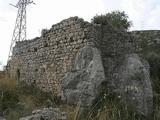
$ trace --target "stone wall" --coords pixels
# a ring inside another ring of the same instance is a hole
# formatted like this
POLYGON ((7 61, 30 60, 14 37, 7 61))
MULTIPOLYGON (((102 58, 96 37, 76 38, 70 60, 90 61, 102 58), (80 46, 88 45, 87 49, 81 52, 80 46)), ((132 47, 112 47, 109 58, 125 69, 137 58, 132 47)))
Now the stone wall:
POLYGON ((147 48, 152 47, 156 47, 158 45, 159 47, 160 43, 160 30, 142 30, 140 31, 133 31, 130 33, 134 36, 137 43, 139 47, 139 51, 144 50, 142 49, 149 47, 147 48))
POLYGON ((57 24, 53 25, 51 29, 47 30, 42 30, 42 32, 41 37, 33 38, 35 39, 25 41, 17 42, 16 45, 13 50, 13 53, 11 61, 9 62, 10 68, 10 73, 15 74, 16 74, 18 80, 21 81, 25 81, 29 83, 35 84, 40 88, 47 91, 53 91, 55 95, 56 94, 60 94, 60 91, 61 87, 59 84, 65 73, 71 71, 72 65, 74 61, 75 56, 78 50, 88 44, 94 43, 99 37, 99 32, 97 32, 97 29, 100 28, 99 25, 94 25, 90 23, 84 21, 84 20, 77 17, 71 17, 71 18, 64 20, 57 24))
MULTIPOLYGON (((13 50, 12 60, 10 62, 10 73, 17 76, 18 81, 24 81, 31 84, 36 84, 40 88, 46 91, 52 91, 56 94, 60 94, 61 88, 60 82, 63 78, 66 73, 74 70, 73 66, 75 59, 76 54, 80 49, 89 44, 93 45, 101 51, 101 53, 105 75, 108 80, 109 85, 114 86, 112 83, 113 82, 117 73, 118 66, 120 66, 123 60, 125 55, 128 54, 135 53, 136 49, 138 45, 137 44, 141 43, 141 39, 145 40, 147 35, 152 37, 150 31, 146 32, 134 31, 131 33, 122 32, 115 29, 109 24, 104 26, 92 24, 84 21, 83 19, 77 17, 73 17, 64 20, 59 23, 54 25, 48 30, 44 29, 41 33, 41 36, 33 39, 19 42, 17 42, 13 50), (135 40, 133 36, 135 36, 135 40)), ((152 31, 153 35, 158 37, 159 32, 157 31, 152 31)), ((148 42, 151 39, 147 39, 148 42)))

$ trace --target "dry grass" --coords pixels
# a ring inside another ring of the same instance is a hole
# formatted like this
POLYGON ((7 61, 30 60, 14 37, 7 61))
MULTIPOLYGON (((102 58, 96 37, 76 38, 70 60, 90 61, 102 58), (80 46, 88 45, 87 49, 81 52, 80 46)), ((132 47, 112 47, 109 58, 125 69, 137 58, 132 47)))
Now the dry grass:
MULTIPOLYGON (((4 111, 6 110, 10 110, 5 115, 8 120, 14 120, 13 117, 16 120, 20 117, 21 117, 27 114, 30 114, 32 110, 36 109, 40 107, 44 107, 47 106, 47 99, 51 100, 54 105, 57 103, 53 101, 52 100, 50 96, 52 96, 51 94, 47 95, 45 95, 49 93, 45 93, 36 88, 32 88, 32 86, 23 85, 17 89, 15 77, 9 78, 11 77, 5 76, 4 72, 0 72, 0 110, 4 111), (3 92, 3 96, 2 98, 2 94, 3 92)), ((70 120, 145 120, 140 117, 137 119, 133 111, 129 111, 129 109, 119 103, 113 99, 110 98, 113 96, 109 96, 103 93, 94 104, 88 111, 86 111, 84 116, 82 117, 78 117, 81 115, 81 111, 80 104, 76 106, 67 105, 61 104, 60 105, 63 110, 67 112, 68 118, 70 120)), ((155 112, 153 120, 159 120, 160 118, 160 106, 159 108, 160 103, 160 102, 155 104, 157 105, 155 112)), ((156 101, 160 101, 160 100, 158 96, 156 101)))
POLYGON ((52 98, 52 94, 44 92, 40 90, 34 86, 30 85, 28 85, 25 83, 19 83, 17 86, 15 77, 9 77, 9 76, 4 74, 4 72, 0 72, 0 113, 5 112, 3 115, 8 119, 6 120, 18 120, 19 118, 20 117, 25 116, 31 113, 32 111, 32 110, 43 107, 47 107, 48 105, 47 100, 52 101, 52 103, 54 102, 52 98))
POLYGON ((36 98, 34 96, 30 95, 26 96, 27 95, 23 95, 19 96, 19 103, 23 103, 23 107, 26 109, 30 110, 30 111, 36 108, 36 98))
POLYGON ((2 71, 0 71, 0 79, 5 77, 5 73, 2 71))
POLYGON ((11 78, 7 76, 3 75, 1 75, 0 80, 0 89, 4 91, 14 91, 16 87, 16 79, 15 78, 11 78))

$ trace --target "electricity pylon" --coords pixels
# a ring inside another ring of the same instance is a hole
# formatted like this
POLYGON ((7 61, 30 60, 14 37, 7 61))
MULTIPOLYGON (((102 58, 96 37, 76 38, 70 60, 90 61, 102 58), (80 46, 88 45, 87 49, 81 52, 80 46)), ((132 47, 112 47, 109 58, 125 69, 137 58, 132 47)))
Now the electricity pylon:
POLYGON ((16 42, 18 41, 22 41, 26 40, 26 9, 27 5, 31 4, 33 4, 31 3, 36 4, 32 2, 34 1, 28 0, 19 0, 19 2, 15 5, 9 4, 11 5, 17 8, 18 8, 18 12, 16 20, 15 27, 13 33, 12 39, 10 47, 9 55, 8 56, 8 60, 9 60, 12 54, 13 50, 13 48, 16 42))

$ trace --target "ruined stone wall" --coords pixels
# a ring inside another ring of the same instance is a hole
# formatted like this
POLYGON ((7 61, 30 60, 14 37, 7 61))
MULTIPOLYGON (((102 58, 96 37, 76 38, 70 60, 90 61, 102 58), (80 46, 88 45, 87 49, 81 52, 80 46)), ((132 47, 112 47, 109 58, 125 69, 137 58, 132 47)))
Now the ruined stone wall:
POLYGON ((51 29, 47 30, 42 30, 41 36, 33 39, 25 41, 17 42, 15 48, 14 46, 12 58, 9 63, 10 67, 10 73, 17 76, 17 81, 24 81, 31 84, 36 84, 40 88, 46 91, 52 91, 56 94, 60 94, 61 88, 60 82, 63 78, 66 73, 74 70, 73 66, 75 61, 75 57, 78 51, 82 48, 88 44, 92 44, 93 45, 100 50, 104 68, 106 78, 111 86, 114 78, 115 81, 117 75, 117 71, 123 60, 125 55, 135 53, 138 44, 140 44, 139 50, 142 46, 144 41, 149 45, 155 43, 160 43, 159 41, 160 31, 134 31, 129 33, 116 30, 110 25, 103 26, 99 25, 92 24, 84 21, 84 20, 77 17, 73 17, 64 20, 57 24, 53 25, 51 29))
POLYGON ((159 32, 155 31, 131 32, 120 31, 115 29, 109 24, 104 26, 88 23, 77 17, 72 17, 52 26, 52 28, 48 30, 43 30, 41 36, 34 39, 20 42, 17 42, 13 50, 12 58, 9 62, 9 70, 10 74, 16 75, 18 81, 24 81, 30 84, 34 84, 43 90, 48 91, 52 91, 54 95, 61 96, 63 100, 68 103, 77 105, 81 99, 82 106, 90 106, 100 92, 101 85, 105 83, 109 93, 122 97, 123 101, 133 104, 140 113, 144 113, 145 116, 152 111, 152 100, 153 96, 149 73, 149 66, 148 62, 144 60, 137 54, 141 48, 159 44, 159 32))
POLYGON ((143 30, 139 31, 132 31, 131 34, 135 37, 135 41, 137 42, 139 49, 139 51, 141 51, 146 48, 152 47, 156 47, 157 45, 159 48, 160 42, 160 30, 143 30))
POLYGON ((86 22, 81 19, 77 17, 73 17, 68 19, 64 20, 57 24, 53 25, 51 29, 47 30, 43 30, 41 36, 34 39, 25 41, 17 42, 16 45, 13 50, 13 53, 11 61, 9 62, 10 66, 10 73, 16 74, 18 80, 21 81, 25 81, 29 83, 35 84, 40 88, 47 91, 52 91, 56 94, 60 94, 61 86, 60 87, 60 82, 63 77, 65 73, 71 71, 73 64, 75 56, 78 50, 83 47, 87 44, 94 44, 97 39, 99 39, 99 31, 96 30, 101 28, 100 27, 99 25, 94 25, 90 23, 86 22))

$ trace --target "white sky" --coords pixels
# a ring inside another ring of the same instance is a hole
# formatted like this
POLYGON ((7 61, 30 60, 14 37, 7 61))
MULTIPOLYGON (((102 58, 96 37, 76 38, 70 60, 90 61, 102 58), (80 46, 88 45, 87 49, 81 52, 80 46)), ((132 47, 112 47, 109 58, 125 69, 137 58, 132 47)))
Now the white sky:
MULTIPOLYGON (((82 17, 85 21, 90 21, 91 18, 97 14, 103 14, 107 12, 109 12, 113 10, 121 10, 125 11, 128 15, 130 20, 132 20, 134 25, 131 29, 133 30, 138 29, 136 30, 145 29, 159 29, 160 31, 160 22, 159 24, 160 16, 160 0, 35 0, 33 1, 37 4, 28 6, 27 13, 27 38, 30 39, 40 35, 41 30, 44 28, 50 28, 52 25, 57 23, 64 19, 68 18, 72 16, 77 16, 82 17)), ((17 9, 9 5, 9 3, 15 4, 20 0, 0 0, 0 61, 2 64, 6 64, 7 59, 12 36, 16 17, 17 13, 17 9)))

